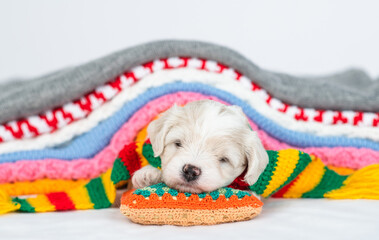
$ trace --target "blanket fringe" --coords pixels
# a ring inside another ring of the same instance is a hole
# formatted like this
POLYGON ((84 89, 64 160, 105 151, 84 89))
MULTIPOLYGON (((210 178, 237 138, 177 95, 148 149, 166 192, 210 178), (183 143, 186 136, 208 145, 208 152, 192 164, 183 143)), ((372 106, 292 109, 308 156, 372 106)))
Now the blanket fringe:
POLYGON ((335 199, 379 199, 379 164, 374 164, 361 169, 352 174, 343 182, 343 186, 339 189, 333 190, 325 194, 325 197, 335 199))
POLYGON ((17 203, 12 202, 12 198, 5 192, 4 191, 0 191, 0 214, 5 214, 5 213, 17 211, 19 208, 20 210, 21 205, 17 203))

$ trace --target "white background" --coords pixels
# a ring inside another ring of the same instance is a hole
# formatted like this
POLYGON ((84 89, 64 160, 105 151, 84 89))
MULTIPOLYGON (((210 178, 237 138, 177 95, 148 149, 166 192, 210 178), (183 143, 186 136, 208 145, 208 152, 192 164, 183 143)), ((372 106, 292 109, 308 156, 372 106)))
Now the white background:
POLYGON ((379 74, 379 1, 332 1, 328 0, 302 1, 200 0, 181 1, 175 0, 102 1, 94 0, 86 1, 76 0, 54 1, 50 0, 12 1, 0 0, 0 81, 16 77, 32 77, 65 67, 83 63, 133 45, 160 39, 189 39, 202 40, 225 45, 240 52, 258 65, 267 69, 294 74, 326 74, 342 70, 349 67, 360 67, 376 78, 379 74))
MULTIPOLYGON (((65 67, 83 63, 133 45, 159 39, 187 39, 202 40, 225 45, 240 52, 258 65, 267 69, 294 74, 327 74, 355 66, 365 69, 371 77, 379 77, 379 1, 261 1, 216 0, 164 1, 122 1, 74 0, 58 1, 46 0, 22 1, 0 0, 0 81, 17 77, 33 77, 65 67)), ((266 202, 262 215, 252 221, 207 227, 182 228, 169 226, 161 227, 144 227, 131 223, 115 209, 39 214, 11 214, 0 217, 0 239, 154 239, 265 239, 377 239, 379 234, 379 202, 366 200, 302 200, 270 200, 266 202)))

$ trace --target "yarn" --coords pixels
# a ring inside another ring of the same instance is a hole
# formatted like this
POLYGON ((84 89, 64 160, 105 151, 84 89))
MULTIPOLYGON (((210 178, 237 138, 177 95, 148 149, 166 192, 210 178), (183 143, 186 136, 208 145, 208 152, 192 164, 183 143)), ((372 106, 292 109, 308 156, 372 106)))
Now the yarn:
POLYGON ((123 195, 120 208, 121 212, 133 221, 142 224, 160 224, 158 225, 168 224, 184 226, 197 225, 208 225, 236 221, 249 220, 258 215, 261 211, 263 203, 247 192, 229 188, 221 188, 212 192, 198 194, 184 193, 180 193, 176 190, 169 187, 162 183, 128 192, 123 195))
POLYGON ((111 170, 109 170, 100 176, 89 181, 88 183, 82 184, 76 187, 65 191, 55 192, 51 192, 44 194, 39 194, 33 197, 21 198, 16 197, 11 199, 4 191, 0 191, 0 213, 5 213, 14 211, 27 212, 41 212, 60 211, 73 210, 109 208, 114 201, 116 194, 116 190, 114 184, 110 180, 111 170))
MULTIPOLYGON (((0 125, 0 202, 0 213, 12 211, 37 212, 110 207, 115 197, 115 187, 127 183, 135 171, 149 163, 160 169, 160 158, 154 158, 151 145, 146 143, 146 125, 174 103, 182 105, 195 100, 210 99, 224 103, 240 105, 248 117, 252 128, 257 133, 270 156, 270 162, 257 185, 247 186, 240 176, 229 187, 245 190, 253 189, 266 197, 303 198, 325 198, 340 199, 355 198, 378 199, 379 194, 378 175, 378 165, 370 165, 379 162, 379 113, 352 111, 335 111, 305 108, 286 104, 235 70, 214 61, 192 58, 171 58, 157 60, 136 67, 101 86, 79 99, 43 113, 0 125), (296 148, 299 150, 281 150, 286 148, 296 148), (25 198, 25 194, 35 196, 25 198)), ((150 190, 160 198, 183 196, 175 190, 162 186, 136 192, 139 197, 151 196, 150 190)), ((209 193, 209 198, 216 201, 231 195, 230 191, 209 193)), ((184 192, 185 199, 204 199, 206 194, 194 195, 184 192)), ((205 222, 212 214, 208 214, 201 221, 205 222)), ((161 216, 165 217, 165 211, 160 209, 161 216)), ((237 197, 245 197, 242 190, 237 197)))
POLYGON ((0 184, 0 190, 12 196, 27 195, 38 194, 42 194, 59 191, 65 191, 85 184, 90 181, 88 179, 72 180, 50 179, 40 179, 42 180, 31 181, 33 182, 26 181, 22 182, 8 183, 0 184))
MULTIPOLYGON (((379 199, 379 164, 375 164, 364 168, 349 175, 341 175, 325 166, 320 159, 297 150, 293 149, 287 149, 276 151, 268 150, 269 162, 265 169, 259 177, 256 183, 251 186, 247 186, 248 189, 257 193, 265 197, 302 198, 350 198, 379 199)), ((143 149, 143 153, 145 157, 152 166, 157 166, 160 161, 160 157, 155 157, 152 152, 151 143, 147 140, 144 145, 143 149)), ((149 191, 137 190, 136 193, 149 197, 149 191)), ((125 145, 124 149, 129 149, 135 144, 125 145)), ((236 186, 240 182, 238 178, 232 185, 236 186)), ((124 171, 114 166, 113 171, 124 171)), ((239 186, 240 189, 246 189, 246 185, 239 186)), ((128 169, 128 165, 124 164, 123 169, 128 169)), ((111 180, 117 182, 116 178, 111 180)), ((128 156, 118 156, 122 158, 128 156)), ((129 179, 121 179, 125 181, 129 179)), ((238 177, 243 179, 243 176, 238 177)), ((161 191, 161 194, 165 193, 161 191)))
MULTIPOLYGON (((207 97, 197 93, 188 93, 178 92, 180 93, 171 94, 164 97, 153 100, 138 110, 120 129, 113 137, 108 146, 94 158, 90 161, 83 159, 73 161, 51 160, 46 159, 33 161, 18 161, 15 163, 6 163, 0 165, 0 182, 29 181, 43 178, 62 179, 69 179, 92 178, 96 177, 111 167, 115 157, 126 143, 134 141, 138 131, 151 121, 161 112, 166 110, 175 103, 184 104, 190 101, 203 99, 207 97)), ((217 99, 210 97, 210 99, 217 99)))
POLYGON ((172 84, 164 85, 147 91, 121 108, 114 116, 102 122, 91 131, 78 137, 65 146, 48 149, 24 151, 0 155, 0 163, 11 162, 17 161, 21 159, 32 160, 37 160, 43 158, 55 158, 71 160, 78 158, 90 158, 94 156, 104 148, 117 130, 121 127, 123 123, 135 113, 141 107, 150 101, 163 95, 180 91, 193 91, 218 97, 220 99, 234 105, 238 105, 243 109, 246 116, 256 123, 260 128, 275 138, 298 147, 339 147, 350 147, 369 148, 375 150, 379 150, 379 143, 364 139, 337 137, 322 137, 293 131, 279 126, 269 119, 266 118, 261 115, 247 103, 225 91, 221 90, 199 83, 184 83, 178 82, 172 84), (91 141, 91 139, 99 139, 96 141, 91 141))
POLYGON ((379 140, 379 128, 367 127, 361 126, 359 127, 347 125, 327 125, 316 122, 306 122, 294 120, 281 112, 276 111, 260 98, 261 94, 256 94, 251 92, 250 82, 236 81, 227 76, 202 70, 190 69, 176 69, 174 70, 162 70, 143 77, 138 84, 124 89, 105 104, 98 107, 85 118, 74 122, 61 129, 50 134, 46 134, 32 139, 24 140, 12 141, 0 144, 0 153, 7 153, 19 151, 42 149, 46 147, 53 147, 68 141, 74 137, 89 131, 101 121, 111 116, 123 106, 127 102, 137 97, 151 87, 157 87, 167 83, 171 83, 180 79, 184 82, 189 82, 200 79, 202 83, 208 84, 231 93, 246 101, 261 114, 265 117, 272 120, 277 124, 288 129, 296 131, 310 133, 319 136, 341 136, 363 138, 374 140, 379 140))
POLYGON ((121 91, 127 88, 149 74, 163 69, 184 68, 199 69, 217 73, 231 77, 238 81, 249 85, 248 89, 252 89, 258 96, 272 108, 289 116, 296 120, 321 122, 326 125, 344 125, 377 127, 379 124, 379 113, 343 111, 331 111, 319 110, 308 108, 306 109, 288 105, 273 96, 269 95, 266 91, 238 72, 222 64, 210 60, 191 58, 174 58, 156 60, 136 67, 129 71, 120 75, 110 82, 102 86, 84 96, 80 99, 66 104, 53 110, 50 110, 37 116, 31 116, 26 119, 9 122, 0 126, 0 142, 4 142, 19 139, 24 139, 38 136, 47 133, 51 133, 80 119, 87 117, 89 113, 114 97, 121 91))
MULTIPOLYGON (((12 163, 1 164, 0 171, 0 182, 23 181, 28 181, 45 178, 62 179, 74 179, 93 178, 106 171, 112 164, 114 157, 121 149, 124 143, 133 142, 138 130, 149 124, 148 123, 157 115, 171 106, 175 102, 182 105, 188 102, 203 99, 212 99, 220 102, 217 98, 196 93, 186 92, 180 92, 178 93, 165 95, 150 102, 138 110, 123 126, 112 138, 110 144, 92 159, 89 162, 87 159, 75 160, 70 162, 59 160, 48 160, 48 159, 32 161, 19 161, 12 163)), ((325 164, 358 169, 371 164, 378 162, 379 157, 379 153, 370 149, 340 148, 306 148, 300 149, 317 156, 321 158, 325 164)), ((266 132, 258 129, 254 123, 250 121, 251 126, 255 130, 266 148, 275 150, 294 147, 278 141, 268 136, 266 132)))
MULTIPOLYGON (((269 162, 255 184, 248 186, 244 184, 238 186, 243 176, 239 177, 232 185, 242 189, 249 189, 265 197, 272 196, 276 197, 329 198, 356 198, 379 199, 379 164, 372 165, 348 175, 340 175, 329 169, 317 158, 300 151, 291 149, 276 151, 268 150, 269 162)), ((0 191, 0 214, 16 210, 24 212, 40 212, 82 209, 96 209, 109 207, 114 202, 116 185, 122 182, 129 181, 134 172, 143 166, 139 151, 141 150, 136 143, 130 143, 121 150, 113 165, 113 169, 81 186, 65 191, 40 194, 34 197, 24 198, 10 198, 4 191, 0 191)), ((182 196, 191 199, 192 193, 180 193, 173 189, 167 188, 164 183, 146 188, 137 190, 133 194, 140 195, 144 199, 153 199, 152 191, 158 197, 165 197, 165 206, 169 208, 167 204, 168 199, 164 195, 178 198, 182 196)), ((223 195, 227 198, 235 193, 239 200, 251 195, 247 192, 239 191, 228 188, 222 188, 212 192, 195 195, 194 199, 203 199, 202 205, 207 203, 206 198, 216 201, 223 195)), ((142 153, 150 165, 160 168, 160 158, 154 156, 150 141, 148 139, 142 148, 142 153)), ((121 210, 132 217, 133 213, 128 212, 126 208, 121 210)), ((197 204, 190 207, 198 207, 197 204)), ((141 135, 146 134, 142 131, 141 135)))

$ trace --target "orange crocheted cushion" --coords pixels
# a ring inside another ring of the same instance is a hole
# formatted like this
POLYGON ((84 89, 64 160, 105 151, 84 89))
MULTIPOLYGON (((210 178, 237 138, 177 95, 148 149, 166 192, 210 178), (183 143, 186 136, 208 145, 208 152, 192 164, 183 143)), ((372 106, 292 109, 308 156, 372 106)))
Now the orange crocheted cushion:
POLYGON ((162 225, 166 224, 187 226, 192 225, 207 225, 245 220, 249 220, 258 215, 261 211, 263 203, 248 192, 229 188, 221 188, 213 192, 198 194, 184 193, 180 193, 175 190, 168 187, 165 184, 161 183, 143 189, 131 190, 122 195, 120 211, 134 222, 142 224, 151 224, 162 225))

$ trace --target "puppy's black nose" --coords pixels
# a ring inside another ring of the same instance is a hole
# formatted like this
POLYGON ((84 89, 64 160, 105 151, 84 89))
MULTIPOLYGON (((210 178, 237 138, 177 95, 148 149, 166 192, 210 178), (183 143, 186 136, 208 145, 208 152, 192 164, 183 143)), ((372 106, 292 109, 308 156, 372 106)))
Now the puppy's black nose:
POLYGON ((196 180, 200 175, 201 173, 201 169, 193 165, 189 164, 185 164, 183 167, 182 172, 182 174, 186 181, 189 182, 196 180))

